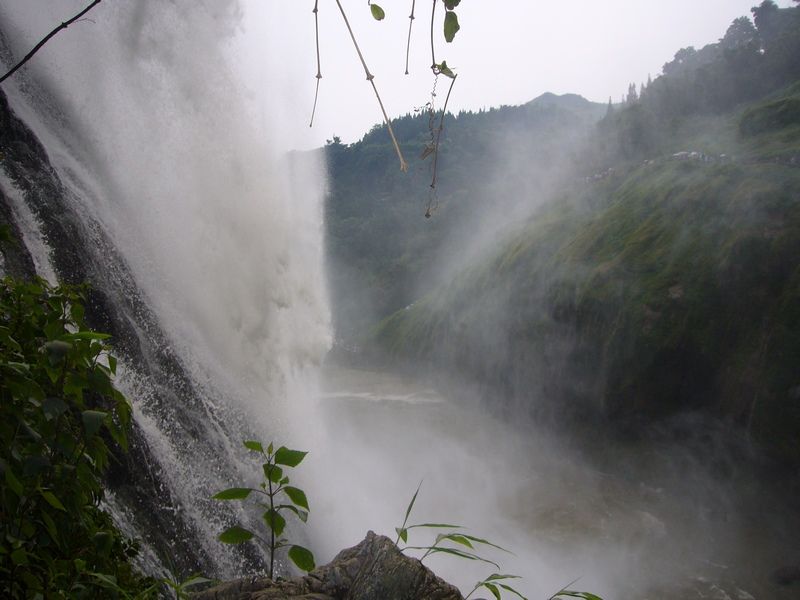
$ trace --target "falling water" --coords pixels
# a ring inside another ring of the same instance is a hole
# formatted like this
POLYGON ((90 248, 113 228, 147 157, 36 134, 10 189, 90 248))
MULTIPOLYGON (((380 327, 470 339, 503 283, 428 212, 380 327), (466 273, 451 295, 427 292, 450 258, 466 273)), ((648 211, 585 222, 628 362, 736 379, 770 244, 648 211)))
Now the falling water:
MULTIPOLYGON (((241 82, 233 57, 244 33, 246 13, 237 0, 106 2, 50 42, 29 66, 2 87, 12 108, 44 146, 57 175, 44 191, 7 172, 1 182, 7 196, 38 219, 61 281, 89 279, 95 289, 99 316, 114 332, 122 358, 118 383, 132 401, 139 438, 136 470, 144 472, 145 483, 130 481, 131 473, 112 474, 110 503, 127 529, 148 542, 157 538, 156 529, 169 531, 160 552, 194 553, 194 567, 229 577, 254 564, 220 552, 214 536, 237 515, 222 511, 209 495, 257 475, 240 447, 242 438, 291 439, 291 406, 314 365, 320 361, 329 344, 329 318, 321 271, 321 166, 313 156, 285 158, 266 115, 281 113, 276 101, 241 82), (73 249, 74 264, 66 260, 62 243, 73 249), (163 515, 147 522, 147 513, 163 515)), ((0 9, 3 60, 8 63, 21 56, 50 29, 82 8, 83 1, 49 3, 9 0, 0 9)), ((47 264, 46 247, 31 248, 36 264, 47 264)))

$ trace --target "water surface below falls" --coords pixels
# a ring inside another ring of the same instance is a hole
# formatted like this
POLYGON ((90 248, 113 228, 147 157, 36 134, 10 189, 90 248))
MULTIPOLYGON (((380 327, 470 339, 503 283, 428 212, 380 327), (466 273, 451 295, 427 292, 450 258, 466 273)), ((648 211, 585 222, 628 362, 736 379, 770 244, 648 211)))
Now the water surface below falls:
MULTIPOLYGON (((595 592, 606 600, 769 599, 797 598, 791 587, 778 587, 771 579, 775 570, 797 559, 797 545, 789 533, 797 530, 797 515, 782 509, 765 485, 724 455, 726 446, 720 435, 706 431, 695 442, 600 445, 584 440, 581 451, 546 431, 501 422, 474 408, 463 406, 444 391, 386 373, 327 367, 323 375, 323 392, 313 408, 318 418, 309 426, 306 446, 311 449, 306 470, 312 503, 311 534, 320 559, 326 560, 342 547, 356 543, 368 528, 393 538, 417 485, 423 481, 410 523, 435 522, 463 525, 468 533, 499 544, 513 553, 479 551, 501 565, 501 572, 524 576, 517 587, 529 598, 546 598, 569 583, 573 589, 595 592)), ((426 558, 426 564, 468 593, 476 581, 498 570, 491 565, 445 556, 426 558)), ((436 535, 422 528, 410 531, 409 545, 429 545, 436 535)))

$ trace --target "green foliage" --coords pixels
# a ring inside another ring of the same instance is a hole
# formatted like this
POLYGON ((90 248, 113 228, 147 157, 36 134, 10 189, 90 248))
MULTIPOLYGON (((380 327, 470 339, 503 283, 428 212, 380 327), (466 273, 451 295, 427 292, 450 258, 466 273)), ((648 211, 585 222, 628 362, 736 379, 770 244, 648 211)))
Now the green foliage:
POLYGON ((285 514, 290 512, 303 522, 307 522, 309 506, 305 491, 289 485, 290 479, 285 475, 282 467, 293 468, 299 465, 306 456, 307 452, 292 450, 282 446, 276 450, 271 442, 265 450, 262 444, 256 441, 245 441, 244 446, 250 451, 259 453, 263 458, 262 470, 264 479, 259 488, 247 488, 235 487, 220 492, 212 497, 217 500, 245 500, 253 493, 262 496, 266 501, 258 501, 258 506, 263 509, 262 519, 269 533, 269 539, 264 539, 248 529, 237 525, 227 529, 218 536, 219 540, 227 544, 240 544, 256 538, 266 545, 270 558, 268 575, 271 580, 274 576, 274 563, 277 550, 288 546, 287 556, 299 569, 308 572, 315 568, 314 557, 310 550, 296 544, 290 544, 287 539, 281 537, 286 527, 285 514), (285 497, 290 503, 281 503, 285 497))
POLYGON ((215 581, 204 577, 198 574, 194 574, 181 581, 168 578, 162 578, 158 582, 168 589, 176 600, 188 600, 196 588, 215 583, 215 581))
POLYGON ((0 467, 2 474, 0 510, 0 595, 11 598, 42 597, 126 597, 134 592, 147 596, 154 589, 131 568, 130 561, 137 553, 136 545, 126 540, 99 505, 104 493, 100 476, 110 460, 110 443, 125 449, 132 408, 112 383, 117 364, 105 342, 109 336, 88 330, 84 322, 85 287, 52 287, 42 279, 24 284, 5 277, 0 283, 0 467))
POLYGON ((762 104, 749 109, 742 115, 739 126, 742 135, 750 136, 782 129, 791 126, 800 126, 800 97, 790 97, 762 104))
MULTIPOLYGON (((476 551, 476 545, 482 545, 509 552, 503 548, 487 540, 458 531, 438 532, 432 544, 425 546, 404 546, 401 550, 424 550, 421 561, 431 554, 444 554, 467 560, 487 563, 499 569, 500 567, 497 563, 480 555, 476 551)), ((418 528, 439 530, 443 529, 452 530, 460 530, 462 526, 444 523, 426 523, 407 525, 421 487, 420 483, 407 507, 402 525, 396 528, 397 537, 395 541, 396 546, 401 540, 406 544, 410 530, 418 528)), ((501 600, 502 590, 510 592, 523 599, 528 600, 506 582, 511 579, 520 579, 515 575, 503 575, 494 573, 477 583, 466 598, 468 598, 480 588, 484 588, 491 592, 497 600, 501 600)))
POLYGON ((378 5, 374 3, 369 2, 371 13, 374 19, 379 21, 385 19, 385 11, 378 5))

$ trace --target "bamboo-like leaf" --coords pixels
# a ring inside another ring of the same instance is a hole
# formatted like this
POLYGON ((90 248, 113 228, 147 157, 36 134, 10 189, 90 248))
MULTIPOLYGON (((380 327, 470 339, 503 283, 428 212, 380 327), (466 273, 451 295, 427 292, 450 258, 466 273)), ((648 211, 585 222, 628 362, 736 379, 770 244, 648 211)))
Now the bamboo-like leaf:
POLYGON ((61 502, 53 493, 49 491, 41 490, 41 494, 45 501, 49 504, 54 508, 61 511, 66 512, 66 509, 61 502))
POLYGON ((6 483, 13 492, 20 498, 22 497, 23 493, 23 485, 15 475, 8 464, 4 464, 5 478, 6 483))
POLYGON ((473 553, 467 552, 456 548, 444 547, 409 546, 404 549, 425 550, 427 554, 438 553, 448 554, 471 560, 479 561, 492 565, 497 568, 500 568, 498 564, 490 560, 473 553))
POLYGON ((466 534, 459 534, 472 542, 478 543, 490 546, 503 551, 510 554, 514 554, 506 549, 485 539, 480 538, 466 534))
POLYGON ((497 600, 502 600, 500 592, 495 584, 487 582, 484 582, 480 585, 490 591, 497 600))
POLYGON ((450 533, 448 534, 438 534, 434 545, 438 545, 442 541, 449 541, 463 545, 471 549, 474 549, 474 547, 467 537, 463 535, 455 533, 450 533))
POLYGON ((528 598, 512 587, 506 584, 502 583, 498 583, 497 585, 503 589, 512 593, 516 595, 523 600, 528 600, 528 598))
POLYGON ((584 600, 601 600, 603 599, 594 594, 586 592, 582 592, 571 590, 561 590, 552 598, 557 598, 561 596, 577 598, 584 600))
POLYGON ((395 530, 396 531, 398 535, 398 539, 400 539, 405 543, 407 543, 408 530, 405 528, 400 528, 396 527, 395 530))

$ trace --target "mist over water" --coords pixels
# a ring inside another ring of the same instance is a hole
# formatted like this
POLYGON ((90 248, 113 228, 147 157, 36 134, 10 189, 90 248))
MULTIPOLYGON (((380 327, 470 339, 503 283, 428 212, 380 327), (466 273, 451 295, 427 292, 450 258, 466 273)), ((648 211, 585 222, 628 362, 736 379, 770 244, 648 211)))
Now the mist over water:
MULTIPOLYGON (((788 555, 797 523, 749 471, 738 468, 739 442, 701 422, 688 422, 686 446, 663 441, 650 445, 608 446, 591 431, 575 431, 582 444, 568 443, 547 429, 499 420, 478 408, 485 398, 458 386, 435 389, 406 377, 328 368, 320 391, 316 377, 332 336, 322 259, 323 167, 313 155, 285 157, 277 120, 285 113, 280 97, 243 84, 231 55, 247 29, 247 8, 234 1, 147 2, 103 3, 89 22, 52 41, 52 48, 5 88, 15 111, 34 129, 84 217, 113 241, 113 253, 99 243, 89 251, 110 280, 134 279, 133 290, 156 315, 132 325, 144 344, 145 363, 173 355, 191 379, 189 385, 168 370, 161 380, 131 359, 121 363, 119 383, 134 405, 135 417, 168 484, 173 520, 189 523, 220 577, 242 574, 247 566, 214 539, 232 517, 208 499, 213 492, 256 479, 258 470, 241 449, 242 439, 254 438, 312 451, 295 478, 309 493, 312 508, 307 535, 320 563, 361 540, 368 528, 391 535, 420 480, 423 486, 411 522, 442 521, 455 523, 516 553, 487 552, 505 571, 526 577, 519 587, 531 597, 546 597, 580 576, 575 588, 593 591, 607 598, 709 598, 741 600, 764 597, 769 571, 788 555), (758 511, 765 504, 776 509, 774 516, 758 511)), ((57 16, 26 0, 10 0, 0 7, 5 42, 17 57, 55 23, 79 9, 82 2, 63 3, 57 16)), ((438 557, 428 564, 465 590, 495 568, 438 557)), ((120 499, 113 495, 109 504, 132 535, 142 533, 120 499)), ((495 215, 487 239, 508 224, 508 215, 495 215)), ((430 535, 414 530, 410 542, 429 542, 430 535)), ((37 264, 48 264, 41 244, 37 264)))

